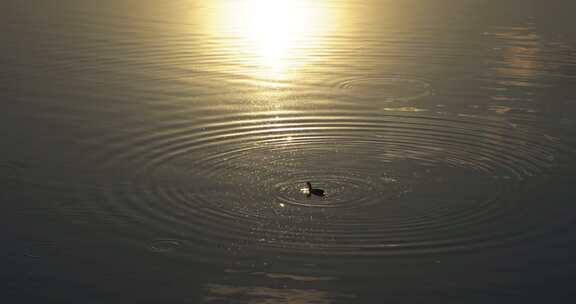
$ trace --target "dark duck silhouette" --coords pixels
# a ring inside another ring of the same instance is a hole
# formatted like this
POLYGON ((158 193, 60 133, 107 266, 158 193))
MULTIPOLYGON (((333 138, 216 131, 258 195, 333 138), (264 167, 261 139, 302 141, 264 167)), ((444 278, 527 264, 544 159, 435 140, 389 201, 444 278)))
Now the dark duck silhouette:
POLYGON ((312 194, 318 196, 323 196, 325 195, 325 191, 323 189, 313 188, 310 182, 306 182, 307 186, 307 196, 311 196, 312 194))

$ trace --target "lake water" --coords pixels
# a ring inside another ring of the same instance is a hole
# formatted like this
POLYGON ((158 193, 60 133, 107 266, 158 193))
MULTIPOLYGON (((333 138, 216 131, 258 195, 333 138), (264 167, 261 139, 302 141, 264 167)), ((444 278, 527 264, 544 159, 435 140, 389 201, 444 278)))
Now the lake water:
POLYGON ((516 303, 569 302, 575 298, 576 258, 576 25, 573 21, 574 1, 515 0, 503 1, 477 0, 309 0, 39 1, 0 1, 1 101, 0 199, 2 303, 516 303), (301 191, 308 180, 326 196, 307 195, 301 191))

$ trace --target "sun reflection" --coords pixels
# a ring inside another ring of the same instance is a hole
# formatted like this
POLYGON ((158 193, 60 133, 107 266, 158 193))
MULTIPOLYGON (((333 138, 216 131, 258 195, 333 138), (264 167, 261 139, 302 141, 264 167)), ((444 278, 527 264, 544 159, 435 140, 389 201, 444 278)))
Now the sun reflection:
POLYGON ((227 45, 218 44, 218 48, 227 48, 234 51, 230 55, 235 63, 234 71, 257 80, 259 85, 269 87, 282 87, 282 83, 295 78, 298 70, 310 63, 314 57, 312 53, 315 48, 321 47, 322 36, 326 35, 335 23, 327 7, 322 5, 323 1, 301 0, 258 0, 236 1, 215 0, 209 2, 210 9, 209 20, 203 23, 208 26, 206 33, 227 45))
POLYGON ((539 79, 545 69, 542 65, 541 56, 541 37, 536 33, 536 29, 534 25, 528 24, 527 25, 500 29, 492 33, 486 33, 493 36, 497 46, 497 60, 493 65, 491 77, 496 80, 493 87, 491 88, 494 92, 491 97, 494 104, 490 105, 490 110, 498 114, 505 114, 514 110, 520 110, 524 112, 535 112, 527 104, 521 105, 517 102, 514 107, 510 107, 512 102, 525 101, 533 100, 534 96, 533 88, 542 86, 542 82, 539 79))
POLYGON ((251 0, 247 6, 246 18, 247 24, 243 36, 247 38, 252 42, 256 56, 260 64, 264 69, 264 73, 268 73, 268 77, 276 79, 281 78, 290 65, 289 55, 292 47, 295 43, 296 39, 303 34, 309 20, 309 11, 303 9, 297 6, 289 5, 290 1, 251 0))

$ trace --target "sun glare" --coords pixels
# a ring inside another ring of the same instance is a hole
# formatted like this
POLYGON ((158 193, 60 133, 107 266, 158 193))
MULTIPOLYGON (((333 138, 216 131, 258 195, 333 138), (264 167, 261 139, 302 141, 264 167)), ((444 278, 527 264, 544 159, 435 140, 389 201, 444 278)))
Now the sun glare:
POLYGON ((290 65, 289 59, 291 48, 295 43, 295 41, 302 32, 302 26, 307 23, 306 12, 296 7, 290 6, 288 0, 280 1, 252 0, 249 5, 246 20, 248 23, 244 36, 250 40, 253 44, 255 54, 261 66, 270 72, 272 78, 278 78, 290 65))
POLYGON ((263 0, 229 1, 221 0, 216 2, 211 19, 209 33, 220 38, 227 38, 230 49, 234 49, 240 72, 260 80, 269 81, 273 83, 291 79, 299 69, 310 63, 313 58, 311 52, 314 48, 318 47, 331 24, 328 20, 328 14, 323 7, 318 5, 320 1, 294 0, 263 0))

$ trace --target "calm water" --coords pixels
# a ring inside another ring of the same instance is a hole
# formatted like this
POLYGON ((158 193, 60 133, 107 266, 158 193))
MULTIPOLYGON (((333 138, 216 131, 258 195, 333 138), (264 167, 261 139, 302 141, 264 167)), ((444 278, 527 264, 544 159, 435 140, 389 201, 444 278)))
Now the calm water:
POLYGON ((5 303, 538 303, 572 299, 576 273, 576 190, 576 28, 573 1, 407 0, 307 0, 41 1, 5 1, 0 2, 0 88, 2 93, 0 171, 2 296, 5 303), (307 181, 326 191, 326 197, 308 196, 301 191, 307 181))

